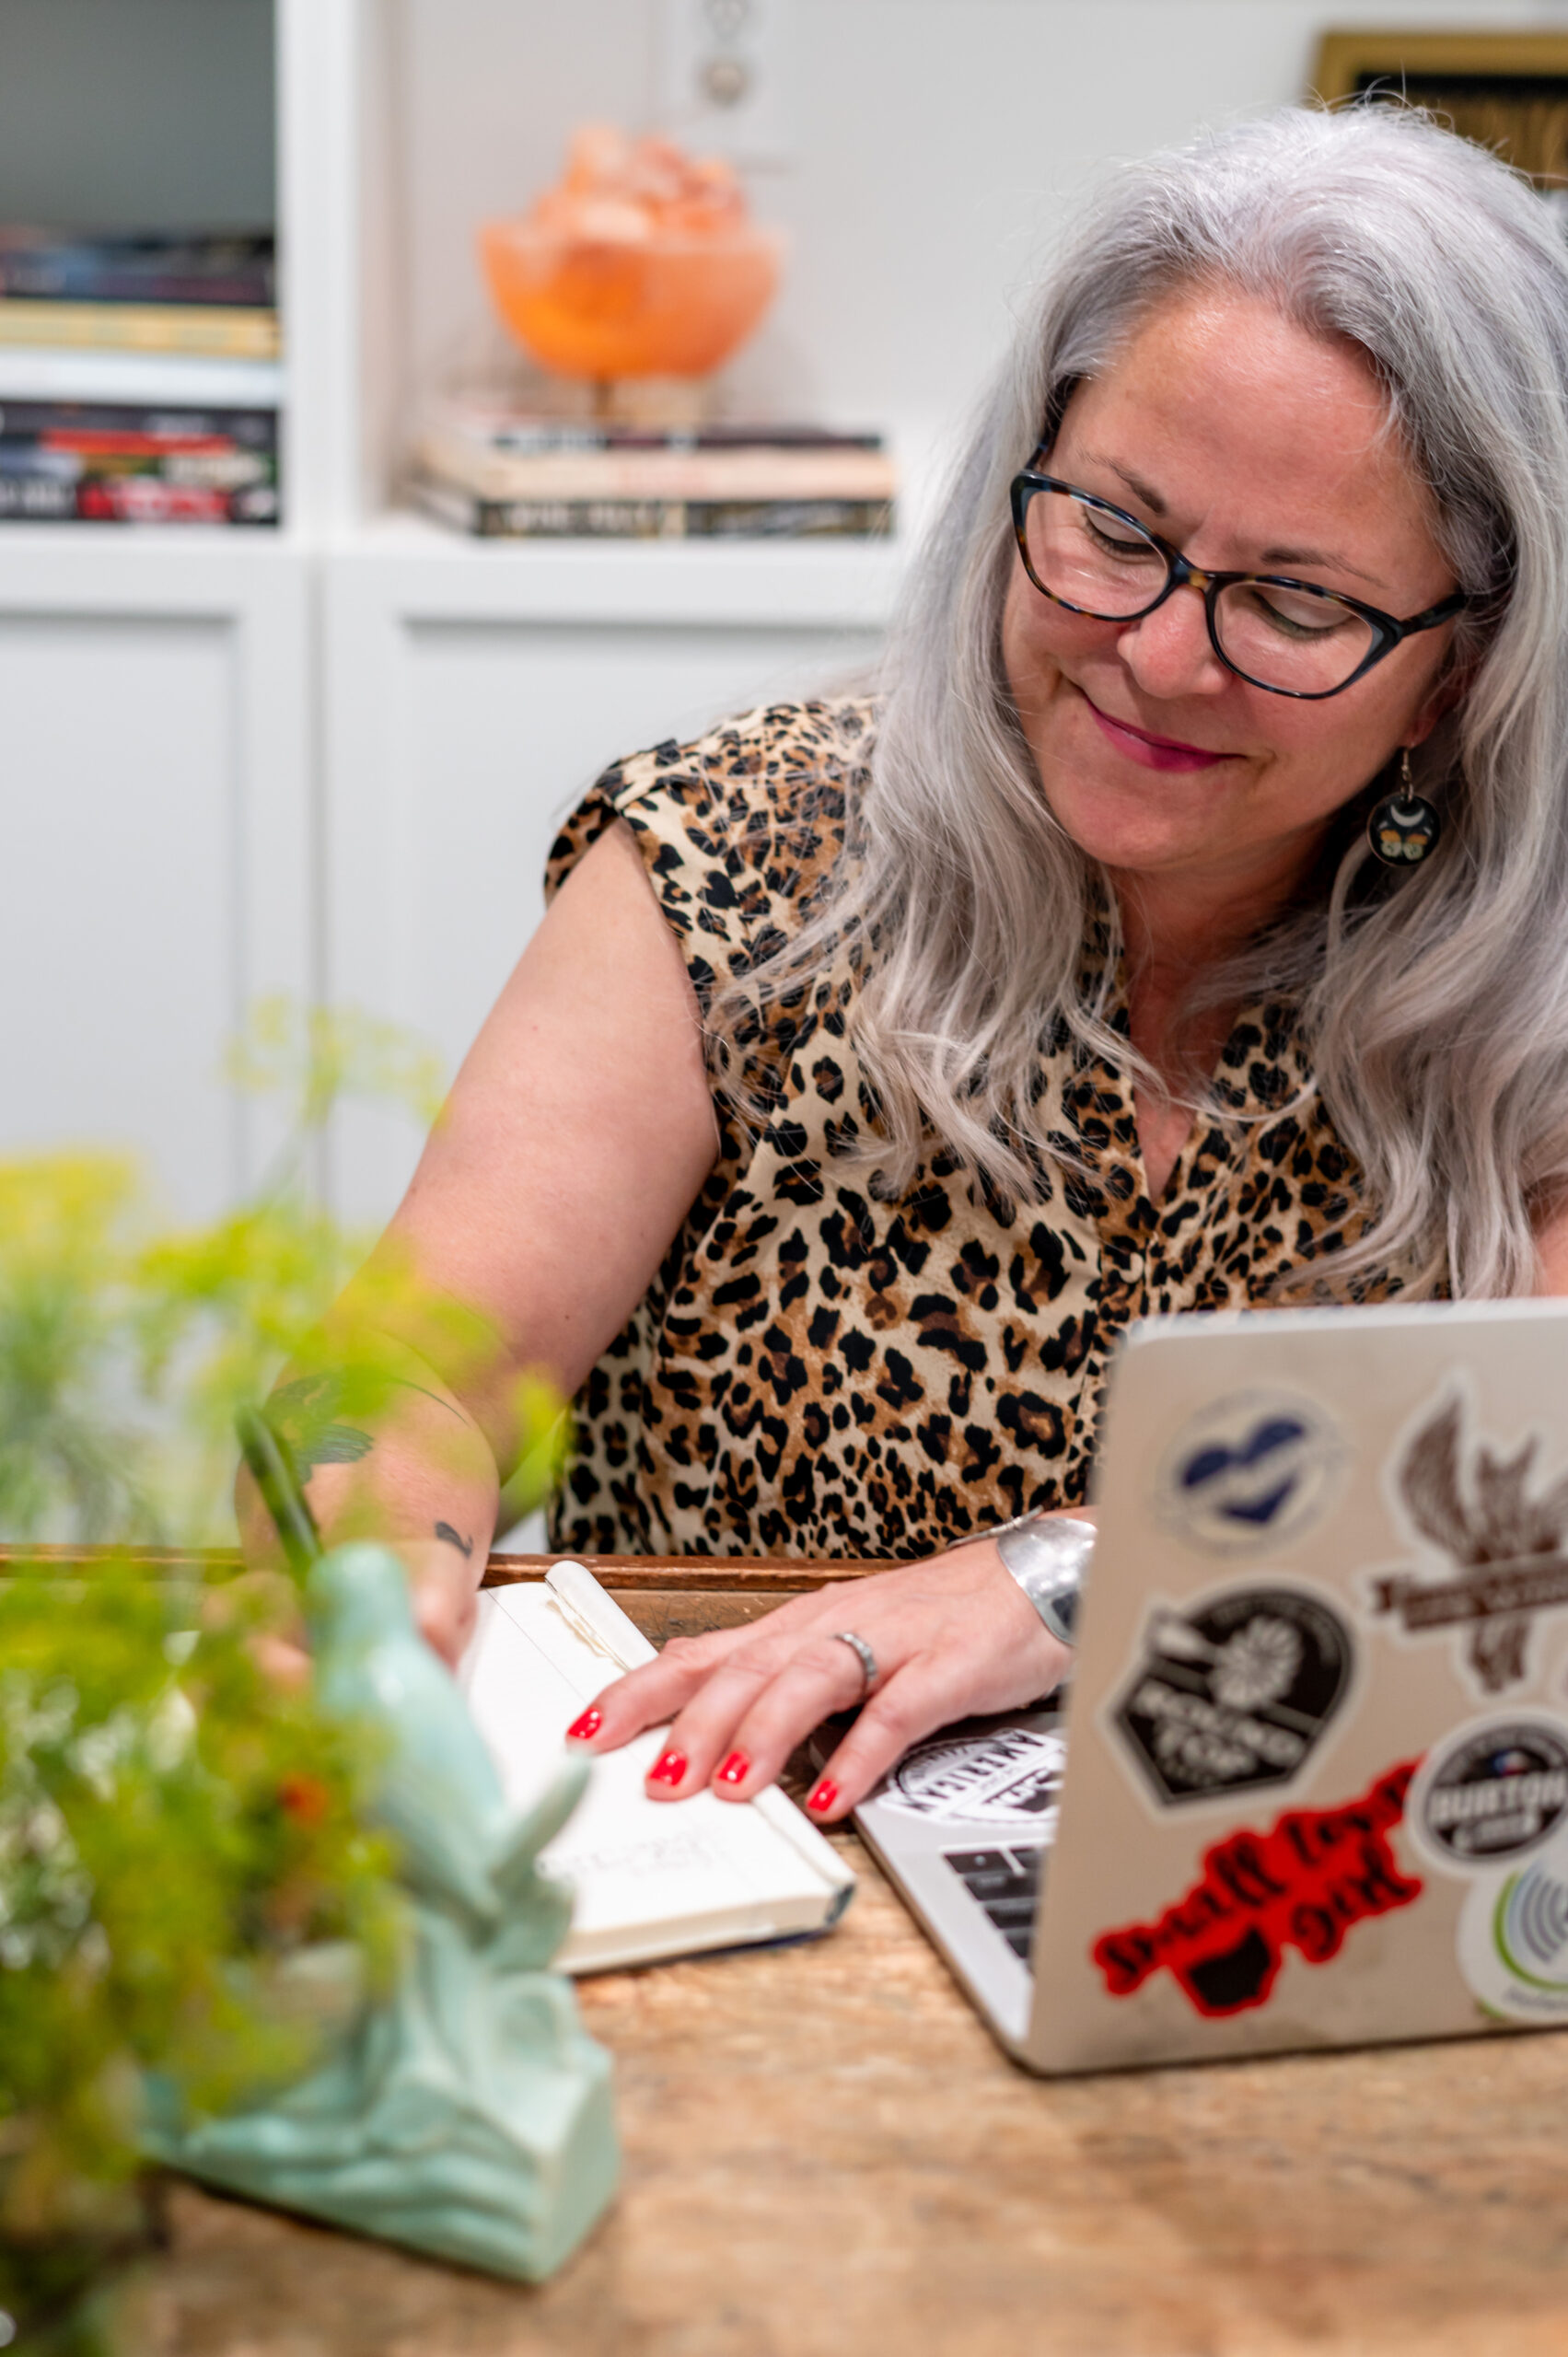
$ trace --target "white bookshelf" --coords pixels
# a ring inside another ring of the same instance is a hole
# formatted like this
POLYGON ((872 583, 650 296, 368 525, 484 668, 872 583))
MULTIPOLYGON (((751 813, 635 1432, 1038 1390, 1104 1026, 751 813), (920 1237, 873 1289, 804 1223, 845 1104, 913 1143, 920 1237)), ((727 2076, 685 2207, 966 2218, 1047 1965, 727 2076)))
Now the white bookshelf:
MULTIPOLYGON (((350 1001, 428 1034, 455 1062, 538 914, 540 865, 557 816, 605 761, 760 697, 794 693, 873 655, 897 592, 901 546, 494 545, 463 540, 398 509, 400 451, 420 401, 494 339, 471 253, 474 223, 521 206, 556 170, 569 125, 593 113, 645 125, 657 102, 657 0, 274 0, 272 88, 286 377, 284 528, 279 532, 0 528, 0 685, 9 716, 7 795, 22 850, 0 900, 0 991, 29 1015, 0 1109, 0 1152, 80 1136, 143 1146, 189 1209, 214 1204, 255 1173, 265 1143, 215 1078, 222 1037, 261 990, 350 1001)), ((934 494, 933 456, 1005 341, 1016 290, 1065 207, 1107 160, 1299 93, 1323 25, 1562 22, 1557 0, 785 0, 795 23, 786 151, 754 185, 757 205, 792 241, 781 300, 737 367, 738 399, 891 430, 916 510, 934 494)), ((53 41, 145 17, 170 57, 182 22, 220 88, 226 37, 238 71, 255 78, 256 0, 0 0, 0 29, 53 41)), ((394 1199, 415 1142, 357 1115, 345 1121, 334 1166, 343 1207, 374 1217, 394 1199)), ((205 171, 220 132, 260 186, 249 116, 234 89, 236 129, 206 125, 205 171)), ((125 82, 111 130, 135 165, 137 89, 125 82)), ((99 172, 108 132, 87 126, 80 184, 99 172)))

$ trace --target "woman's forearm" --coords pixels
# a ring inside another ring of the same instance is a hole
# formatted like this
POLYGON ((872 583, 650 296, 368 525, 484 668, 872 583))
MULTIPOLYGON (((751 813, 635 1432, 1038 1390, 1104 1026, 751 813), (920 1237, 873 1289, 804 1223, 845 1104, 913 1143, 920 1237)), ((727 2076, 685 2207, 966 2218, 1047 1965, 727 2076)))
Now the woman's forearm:
MULTIPOLYGON (((474 1598, 494 1536, 501 1489, 493 1446, 470 1410, 424 1356, 390 1337, 377 1337, 374 1383, 345 1379, 330 1371, 286 1369, 269 1399, 267 1414, 290 1448, 325 1544, 367 1537, 394 1547, 408 1565, 420 1624, 438 1653, 454 1662, 473 1622, 474 1598)), ((269 1518, 249 1473, 242 1469, 235 1493, 243 1549, 249 1561, 259 1563, 279 1560, 269 1518)))

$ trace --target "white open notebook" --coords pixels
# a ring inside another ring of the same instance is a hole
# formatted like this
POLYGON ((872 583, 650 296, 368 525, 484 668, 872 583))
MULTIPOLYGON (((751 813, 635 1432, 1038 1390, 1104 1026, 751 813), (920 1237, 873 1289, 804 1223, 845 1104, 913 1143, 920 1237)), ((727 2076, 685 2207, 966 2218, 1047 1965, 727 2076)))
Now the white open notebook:
MULTIPOLYGON (((576 1890, 573 1926, 556 1962, 566 1972, 587 1972, 730 1945, 825 1931, 837 1921, 854 1890, 854 1877, 833 1849, 784 1794, 771 1788, 749 1804, 720 1802, 707 1791, 675 1805, 647 1800, 643 1782, 664 1740, 655 1729, 618 1752, 596 1757, 585 1798, 540 1863, 576 1890)), ((583 1564, 563 1561, 542 1582, 481 1591, 477 1629, 459 1668, 459 1681, 514 1805, 537 1798, 560 1765, 564 1730, 615 1676, 655 1658, 655 1650, 583 1564)))

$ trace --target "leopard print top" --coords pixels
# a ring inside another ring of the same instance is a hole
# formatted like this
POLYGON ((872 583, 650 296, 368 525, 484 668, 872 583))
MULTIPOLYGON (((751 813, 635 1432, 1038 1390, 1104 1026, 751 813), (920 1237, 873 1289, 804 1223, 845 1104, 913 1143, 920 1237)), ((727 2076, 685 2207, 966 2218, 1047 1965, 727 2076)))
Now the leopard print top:
MULTIPOLYGON (((1092 1462, 1107 1364, 1128 1321, 1149 1313, 1248 1306, 1283 1272, 1341 1248, 1360 1231, 1359 1174, 1316 1101, 1261 1122, 1195 1124, 1158 1203, 1146 1191, 1128 1075, 1062 1037, 1042 1045, 1041 1091, 1051 1120, 1073 1141, 1087 1176, 1046 1175, 1044 1200, 1010 1210, 977 1190, 936 1142, 906 1190, 880 1201, 862 1170, 835 1169, 835 1147, 863 1085, 848 1022, 855 970, 846 961, 787 1010, 772 1009, 754 1051, 771 1077, 772 1116, 759 1132, 716 1098, 721 1153, 653 1285, 577 1399, 575 1448, 552 1518, 552 1545, 565 1551, 914 1559, 1030 1507, 1081 1503, 1092 1462)), ((843 846, 848 807, 864 784, 873 708, 842 702, 759 709, 682 748, 670 741, 611 767, 572 817, 552 852, 550 892, 617 816, 629 824, 704 1007, 719 973, 738 973, 790 931, 843 846)), ((1265 1114, 1295 1097, 1307 1068, 1287 1009, 1271 1003, 1245 1010, 1223 1051, 1216 1095, 1241 1114, 1265 1114)), ((1393 1271, 1356 1288, 1363 1298, 1399 1289, 1393 1271)))

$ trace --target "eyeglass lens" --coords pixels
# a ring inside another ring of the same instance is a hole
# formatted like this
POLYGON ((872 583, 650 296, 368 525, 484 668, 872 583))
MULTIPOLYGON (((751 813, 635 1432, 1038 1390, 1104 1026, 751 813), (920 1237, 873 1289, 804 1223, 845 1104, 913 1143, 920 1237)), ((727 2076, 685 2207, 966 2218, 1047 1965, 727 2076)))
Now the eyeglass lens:
MULTIPOLYGON (((1214 628, 1228 662, 1261 685, 1307 695, 1330 691, 1349 681, 1372 649, 1376 633, 1370 621, 1333 596, 1245 582, 1226 585, 1214 600, 1214 628)), ((1038 586, 1063 603, 1097 619, 1128 621, 1144 612, 1159 598, 1169 574, 1166 557, 1137 527, 1066 492, 1036 491, 1030 495, 1024 518, 1028 564, 1038 586)))

